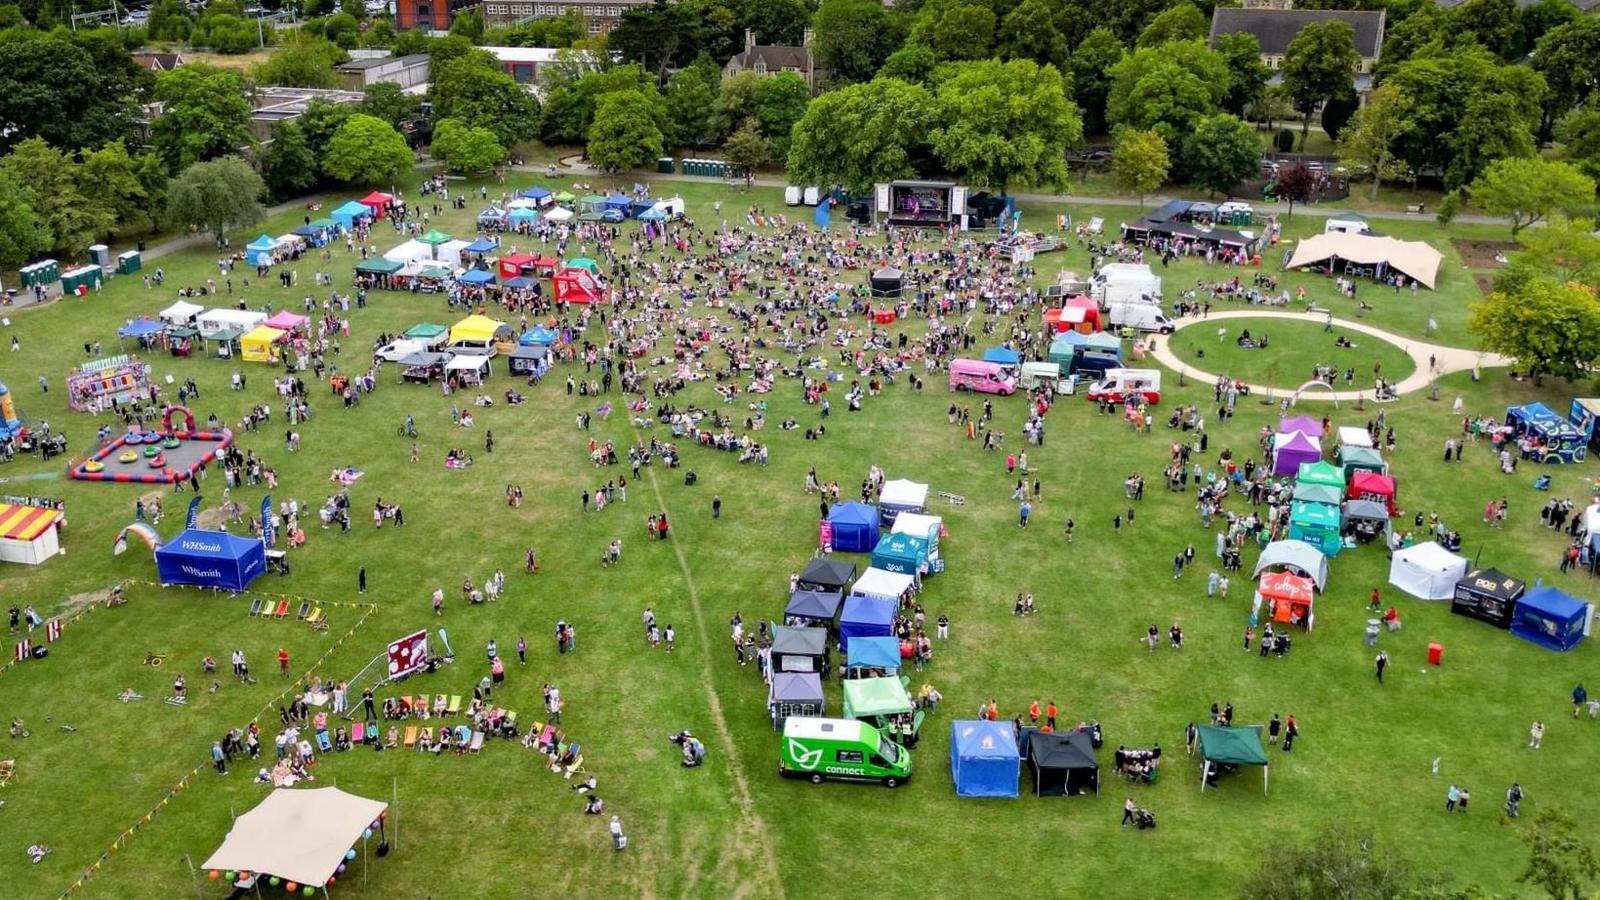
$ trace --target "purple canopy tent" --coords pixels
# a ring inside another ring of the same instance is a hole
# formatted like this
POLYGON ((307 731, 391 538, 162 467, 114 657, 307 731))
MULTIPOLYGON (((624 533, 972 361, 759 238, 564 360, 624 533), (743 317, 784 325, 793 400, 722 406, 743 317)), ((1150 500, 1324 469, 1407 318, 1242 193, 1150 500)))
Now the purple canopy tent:
POLYGON ((1303 432, 1298 431, 1290 433, 1279 433, 1273 436, 1273 476, 1296 475, 1301 464, 1319 462, 1322 457, 1320 445, 1316 439, 1303 432))
POLYGON ((1303 433, 1312 438, 1319 438, 1324 436, 1324 429, 1320 420, 1305 416, 1298 416, 1280 421, 1277 431, 1282 434, 1287 434, 1298 431, 1303 433))

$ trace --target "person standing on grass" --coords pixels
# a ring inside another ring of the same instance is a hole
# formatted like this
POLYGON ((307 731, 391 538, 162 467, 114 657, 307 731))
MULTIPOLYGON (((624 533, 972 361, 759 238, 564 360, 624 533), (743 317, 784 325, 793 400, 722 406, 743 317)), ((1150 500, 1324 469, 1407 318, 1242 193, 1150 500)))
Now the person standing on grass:
POLYGON ((675 631, 671 623, 667 623, 663 635, 666 646, 665 648, 667 653, 671 653, 675 648, 675 631))
POLYGON ((1573 716, 1575 719, 1579 717, 1581 710, 1587 705, 1588 697, 1586 690, 1580 681, 1574 688, 1571 695, 1574 709, 1573 716))
POLYGON ((1292 713, 1288 715, 1285 725, 1285 738, 1283 748, 1286 753, 1292 751, 1292 746, 1299 733, 1298 723, 1292 713))
POLYGON ((1046 710, 1046 726, 1053 731, 1056 727, 1056 723, 1058 712, 1058 707, 1052 699, 1047 705, 1046 710))
POLYGON ((1447 790, 1445 811, 1448 813, 1454 812, 1460 799, 1460 790, 1455 784, 1451 784, 1447 790))
POLYGON ((714 495, 711 507, 713 519, 719 519, 722 506, 722 502, 719 495, 714 495))
POLYGON ((367 575, 365 567, 361 566, 358 571, 358 593, 365 594, 367 589, 367 575))
POLYGON ((1520 803, 1524 795, 1519 783, 1513 783, 1507 792, 1505 811, 1509 818, 1518 818, 1520 813, 1520 803))
POLYGON ((1388 654, 1384 651, 1380 650, 1375 659, 1375 667, 1376 677, 1379 684, 1383 684, 1384 678, 1384 672, 1388 664, 1389 660, 1388 654))
POLYGON ((442 610, 444 597, 444 593, 441 586, 436 588, 432 596, 432 607, 436 616, 442 616, 442 610))
POLYGON ((1187 724, 1185 731, 1185 742, 1187 755, 1192 756, 1197 748, 1198 738, 1198 729, 1195 723, 1192 721, 1187 724))
POLYGON ((1268 744, 1277 744, 1282 728, 1282 723, 1277 713, 1273 713, 1272 717, 1268 724, 1268 744))
POLYGON ((1542 721, 1535 720, 1530 727, 1530 741, 1528 746, 1533 749, 1540 749, 1542 746, 1542 739, 1544 735, 1544 726, 1542 721))
POLYGON ((214 766, 216 770, 219 774, 225 775, 229 774, 227 767, 227 760, 220 741, 213 743, 211 754, 214 766))
POLYGON ((1065 526, 1065 534, 1067 543, 1071 544, 1073 541, 1073 535, 1075 527, 1075 523, 1073 519, 1069 517, 1066 521, 1065 526))
POLYGON ((281 648, 278 652, 277 657, 280 668, 280 675, 286 678, 289 676, 290 664, 290 655, 286 648, 281 648))
POLYGON ((1135 822, 1135 813, 1138 807, 1131 796, 1125 800, 1123 815, 1120 825, 1124 827, 1131 822, 1135 822))
POLYGON ((1024 528, 1028 527, 1028 522, 1032 509, 1031 503, 1024 498, 1019 505, 1019 527, 1024 528))

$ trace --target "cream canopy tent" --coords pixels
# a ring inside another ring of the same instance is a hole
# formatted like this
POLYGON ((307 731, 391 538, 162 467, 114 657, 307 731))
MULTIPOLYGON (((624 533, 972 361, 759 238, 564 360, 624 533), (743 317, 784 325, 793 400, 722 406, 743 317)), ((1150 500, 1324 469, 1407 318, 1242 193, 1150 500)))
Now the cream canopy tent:
POLYGON ((310 789, 277 789, 255 808, 236 819, 223 844, 204 862, 204 869, 255 872, 310 886, 323 886, 346 858, 346 854, 386 809, 388 804, 351 795, 333 787, 310 789))
POLYGON ((1444 600, 1453 597, 1456 583, 1466 574, 1468 563, 1466 559, 1446 550, 1436 542, 1426 542, 1398 551, 1393 555, 1389 581, 1405 592, 1421 599, 1444 600))
POLYGON ((1361 265, 1381 264, 1398 271, 1433 290, 1444 255, 1425 242, 1403 241, 1392 237, 1361 234, 1328 233, 1311 236, 1301 241, 1295 248, 1286 267, 1293 268, 1319 264, 1334 259, 1361 265))
POLYGON ((172 324, 186 324, 204 311, 206 307, 180 300, 158 313, 161 319, 172 324))

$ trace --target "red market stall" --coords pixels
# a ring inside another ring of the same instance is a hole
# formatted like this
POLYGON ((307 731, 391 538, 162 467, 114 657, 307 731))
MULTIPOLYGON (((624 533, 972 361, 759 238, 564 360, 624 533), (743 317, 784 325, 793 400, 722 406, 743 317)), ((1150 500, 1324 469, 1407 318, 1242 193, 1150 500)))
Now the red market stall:
POLYGON ((585 268, 576 266, 569 266, 557 270, 553 277, 554 296, 558 302, 588 304, 603 302, 603 291, 594 273, 585 268))
POLYGON ((1052 333, 1076 332, 1082 334, 1092 334, 1103 330, 1103 323, 1101 313, 1096 302, 1091 298, 1083 296, 1076 296, 1065 299, 1062 308, 1045 310, 1043 320, 1052 333))
POLYGON ((381 219, 394 203, 395 199, 393 195, 378 191, 373 191, 359 201, 362 205, 366 206, 372 210, 372 214, 375 219, 381 219))
POLYGON ((897 319, 896 311, 892 308, 875 309, 872 313, 872 320, 874 324, 883 325, 887 325, 894 324, 897 319))
POLYGON ((1270 572, 1263 575, 1258 585, 1257 593, 1269 606, 1269 616, 1273 621, 1303 626, 1309 633, 1314 626, 1313 602, 1314 598, 1314 584, 1312 579, 1285 572, 1270 572))
POLYGON ((509 281, 516 278, 526 276, 536 276, 536 266, 540 259, 531 254, 521 253, 513 253, 501 257, 498 261, 498 271, 501 281, 509 281))
POLYGON ((1390 516, 1399 515, 1396 500, 1397 484, 1393 476, 1367 471, 1358 471, 1352 475, 1347 488, 1347 496, 1351 499, 1362 499, 1384 504, 1390 516))

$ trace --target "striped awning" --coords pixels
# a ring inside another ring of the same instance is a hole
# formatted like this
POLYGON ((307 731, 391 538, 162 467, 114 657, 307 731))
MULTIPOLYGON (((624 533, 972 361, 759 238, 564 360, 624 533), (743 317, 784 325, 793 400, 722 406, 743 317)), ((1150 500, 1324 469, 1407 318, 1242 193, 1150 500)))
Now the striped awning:
POLYGON ((61 511, 51 508, 5 504, 0 504, 0 539, 31 541, 55 525, 61 517, 61 511))

